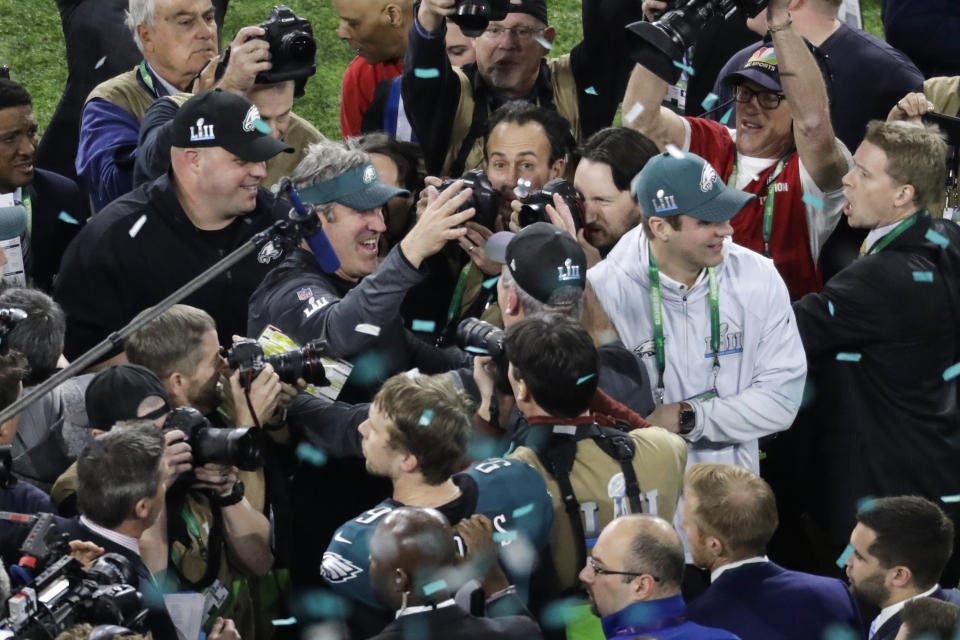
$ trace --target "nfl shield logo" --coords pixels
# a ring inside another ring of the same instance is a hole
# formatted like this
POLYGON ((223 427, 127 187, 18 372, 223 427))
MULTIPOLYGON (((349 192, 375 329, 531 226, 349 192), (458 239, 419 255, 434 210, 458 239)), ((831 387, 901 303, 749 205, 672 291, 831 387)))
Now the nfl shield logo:
POLYGON ((307 300, 313 296, 311 288, 303 288, 298 291, 297 294, 298 299, 301 301, 307 300))

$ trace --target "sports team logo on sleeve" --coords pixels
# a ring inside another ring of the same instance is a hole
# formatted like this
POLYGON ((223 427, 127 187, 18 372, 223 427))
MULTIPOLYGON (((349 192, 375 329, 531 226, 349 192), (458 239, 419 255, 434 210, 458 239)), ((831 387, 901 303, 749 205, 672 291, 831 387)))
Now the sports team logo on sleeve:
POLYGON ((326 551, 323 555, 321 567, 321 573, 324 579, 331 583, 335 584, 342 583, 355 578, 364 571, 348 559, 339 554, 334 552, 326 551))
POLYGON ((308 286, 297 291, 297 296, 300 301, 304 301, 312 297, 313 297, 313 292, 308 286))

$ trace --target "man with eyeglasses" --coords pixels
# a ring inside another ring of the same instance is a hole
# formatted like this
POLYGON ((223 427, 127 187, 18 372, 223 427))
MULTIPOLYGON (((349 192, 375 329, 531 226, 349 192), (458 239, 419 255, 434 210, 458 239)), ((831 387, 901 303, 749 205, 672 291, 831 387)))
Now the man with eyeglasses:
POLYGON ((668 84, 644 66, 636 65, 623 102, 624 122, 654 140, 661 149, 676 148, 695 153, 710 162, 728 185, 758 196, 732 221, 734 242, 772 258, 793 300, 822 288, 819 252, 840 218, 843 201, 841 178, 852 165, 850 153, 833 134, 825 85, 816 61, 802 38, 793 29, 787 0, 776 0, 767 5, 766 22, 773 41, 756 49, 743 66, 722 79, 734 88, 736 104, 720 123, 698 118, 682 117, 660 106, 668 84))
POLYGON ((631 514, 613 520, 601 532, 579 577, 588 592, 592 612, 601 618, 604 635, 609 640, 623 640, 649 636, 663 640, 682 639, 689 640, 739 640, 738 636, 721 629, 702 626, 686 620, 686 605, 680 591, 684 566, 684 550, 678 535, 669 522, 653 515, 631 514))
POLYGON ((473 40, 477 63, 452 68, 445 51, 445 20, 456 13, 457 3, 452 0, 423 0, 417 9, 409 37, 401 91, 407 115, 425 152, 428 172, 434 175, 460 175, 464 170, 483 166, 483 126, 489 114, 506 101, 521 99, 556 110, 570 122, 573 135, 578 141, 611 124, 632 67, 625 54, 626 31, 620 27, 642 18, 641 3, 628 0, 583 0, 584 39, 568 54, 544 60, 544 55, 552 49, 556 31, 549 25, 546 0, 511 0, 505 20, 492 22, 473 40))

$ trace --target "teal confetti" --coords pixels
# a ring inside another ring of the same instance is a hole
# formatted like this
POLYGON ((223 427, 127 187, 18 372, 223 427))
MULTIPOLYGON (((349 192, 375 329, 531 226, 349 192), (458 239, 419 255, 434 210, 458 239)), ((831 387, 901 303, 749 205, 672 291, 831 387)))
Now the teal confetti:
POLYGON ((828 301, 828 310, 830 315, 833 316, 835 315, 835 309, 834 305, 832 301, 828 301))
POLYGON ((934 276, 932 271, 914 271, 912 274, 914 281, 919 282, 934 282, 934 276))
POLYGON ((500 277, 499 275, 487 280, 483 282, 483 287, 489 290, 495 286, 500 277))
POLYGON ((944 371, 943 376, 944 381, 949 381, 955 378, 960 375, 960 361, 948 368, 944 371))
POLYGON ((543 38, 538 36, 534 40, 548 51, 552 50, 553 46, 550 42, 543 38))
POLYGON ((438 68, 415 68, 414 73, 415 77, 423 79, 434 79, 440 77, 440 72, 438 68))
POLYGON ((432 421, 434 415, 434 411, 430 409, 426 409, 422 414, 419 420, 419 426, 426 427, 430 425, 432 421))
POLYGON ((337 595, 318 590, 309 590, 296 595, 291 604, 291 612, 300 621, 309 621, 333 619, 345 619, 349 616, 351 607, 350 602, 337 595))
POLYGON ((941 501, 945 503, 956 503, 960 502, 960 495, 952 495, 946 496, 941 497, 941 501))
POLYGON ((512 518, 518 518, 526 515, 532 512, 534 508, 533 502, 528 504, 517 508, 512 512, 512 518))
POLYGON ((566 625, 576 619, 576 610, 580 602, 574 599, 570 598, 568 599, 558 600, 551 602, 544 607, 541 616, 542 625, 544 629, 558 629, 566 627, 566 625))
POLYGON ((673 65, 678 68, 687 73, 688 75, 693 76, 695 75, 694 70, 692 67, 681 62, 674 60, 673 65))
POLYGON ((825 628, 822 636, 823 640, 858 640, 861 636, 853 629, 846 625, 835 623, 825 628))
POLYGON ((272 128, 265 122, 259 118, 254 121, 253 124, 256 130, 264 134, 269 134, 272 132, 272 128))
POLYGON ((931 228, 926 232, 925 237, 926 239, 944 248, 946 248, 949 244, 949 240, 931 228))
POLYGON ((272 619, 272 626, 292 626, 297 624, 297 620, 294 616, 289 618, 281 619, 272 619))
POLYGON ((869 512, 874 509, 876 504, 876 499, 872 496, 865 496, 857 501, 857 514, 869 512))
POLYGON ((426 596, 429 596, 448 587, 445 581, 441 579, 428 584, 423 587, 423 591, 426 596))
POLYGON ((75 225, 79 225, 79 222, 73 217, 65 211, 61 211, 58 216, 60 220, 66 223, 75 225))
POLYGON ((836 361, 859 362, 862 356, 860 353, 840 352, 836 354, 836 361))
POLYGON ((596 90, 593 86, 590 86, 585 89, 585 93, 592 95, 597 96, 598 94, 596 90))
POLYGON ((719 97, 715 94, 711 92, 706 97, 702 102, 701 105, 705 111, 710 111, 717 101, 718 101, 719 97))
POLYGON ((847 562, 850 557, 855 551, 851 544, 848 544, 845 549, 838 558, 836 562, 837 566, 842 569, 845 568, 847 562))
POLYGON ((816 197, 808 193, 804 193, 802 197, 803 202, 811 206, 816 209, 823 209, 824 204, 822 199, 816 197))
POLYGON ((595 374, 589 374, 578 379, 577 384, 578 386, 588 381, 592 378, 595 377, 595 374))
POLYGON ((485 349, 478 347, 470 346, 466 346, 465 350, 472 353, 482 355, 489 355, 489 351, 485 349))
POLYGON ((493 539, 495 542, 512 541, 517 539, 518 535, 516 531, 500 532, 498 531, 493 533, 493 539))
POLYGON ((435 321, 415 319, 412 322, 412 331, 431 333, 435 331, 436 325, 435 321))
POLYGON ((301 442, 296 449, 296 454, 298 458, 314 466, 321 467, 327 462, 327 456, 324 451, 313 446, 306 442, 301 442))
POLYGON ((727 126, 733 113, 733 107, 730 107, 720 120, 720 123, 727 126))

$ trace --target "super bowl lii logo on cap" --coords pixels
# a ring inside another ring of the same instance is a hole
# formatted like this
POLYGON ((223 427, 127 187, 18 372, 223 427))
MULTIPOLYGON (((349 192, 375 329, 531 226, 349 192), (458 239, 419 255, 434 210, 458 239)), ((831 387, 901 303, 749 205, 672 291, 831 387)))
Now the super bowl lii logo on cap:
POLYGON ((190 126, 190 141, 193 142, 211 140, 215 139, 213 124, 204 124, 204 118, 201 117, 197 119, 195 126, 190 126))
POLYGON ((562 282, 573 280, 580 280, 580 265, 574 265, 571 258, 567 258, 564 262, 563 266, 558 266, 558 280, 562 282))
POLYGON ((668 211, 675 210, 678 208, 675 202, 675 197, 672 195, 664 195, 664 189, 659 189, 656 194, 656 199, 652 200, 653 205, 656 213, 662 213, 668 211))
POLYGON ((362 179, 365 184, 370 184, 377 176, 376 170, 373 165, 367 165, 363 173, 362 179))

